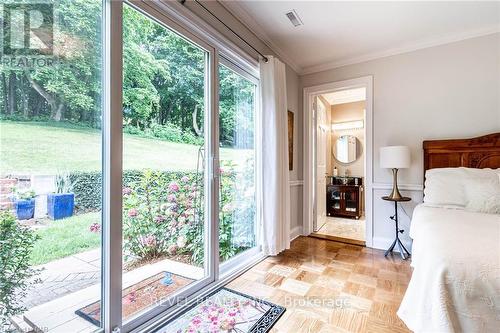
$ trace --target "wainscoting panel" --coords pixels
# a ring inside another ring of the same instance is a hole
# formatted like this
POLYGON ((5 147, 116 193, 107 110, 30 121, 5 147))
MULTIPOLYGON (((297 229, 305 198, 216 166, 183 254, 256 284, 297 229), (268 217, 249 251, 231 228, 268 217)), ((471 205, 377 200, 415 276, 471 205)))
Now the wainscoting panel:
POLYGON ((289 182, 290 186, 291 211, 290 234, 290 238, 294 239, 302 234, 303 226, 303 185, 303 180, 293 180, 289 182))

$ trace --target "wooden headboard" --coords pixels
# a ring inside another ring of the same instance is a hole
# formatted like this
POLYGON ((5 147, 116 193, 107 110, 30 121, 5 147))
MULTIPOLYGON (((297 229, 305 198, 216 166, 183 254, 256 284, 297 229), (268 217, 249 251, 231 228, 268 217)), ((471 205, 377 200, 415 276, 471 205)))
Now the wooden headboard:
POLYGON ((500 133, 495 133, 489 135, 468 139, 438 140, 427 140, 423 142, 424 156, 424 176, 426 170, 434 168, 453 167, 486 168, 500 168, 500 133))

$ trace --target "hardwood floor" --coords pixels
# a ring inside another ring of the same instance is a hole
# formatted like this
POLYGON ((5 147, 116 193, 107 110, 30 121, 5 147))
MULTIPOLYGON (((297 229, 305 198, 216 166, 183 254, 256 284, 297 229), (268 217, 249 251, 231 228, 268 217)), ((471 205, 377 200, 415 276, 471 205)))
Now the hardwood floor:
POLYGON ((312 237, 336 241, 349 244, 365 246, 365 221, 364 217, 358 220, 352 219, 333 217, 326 217, 325 222, 318 231, 311 234, 312 237))
POLYGON ((283 333, 370 332, 377 333, 392 332, 410 332, 398 317, 396 313, 411 276, 410 262, 401 260, 399 256, 385 258, 382 251, 363 247, 309 237, 300 237, 293 241, 290 249, 275 257, 269 257, 230 283, 229 288, 285 306, 287 310, 270 332, 283 333))

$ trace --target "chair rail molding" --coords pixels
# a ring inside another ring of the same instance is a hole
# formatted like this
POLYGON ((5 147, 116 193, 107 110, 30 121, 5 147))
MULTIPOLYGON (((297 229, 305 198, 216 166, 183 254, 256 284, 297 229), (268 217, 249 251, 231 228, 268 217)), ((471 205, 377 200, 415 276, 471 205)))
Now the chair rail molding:
POLYGON ((303 180, 291 180, 290 179, 289 184, 291 187, 294 186, 303 186, 304 182, 303 180))

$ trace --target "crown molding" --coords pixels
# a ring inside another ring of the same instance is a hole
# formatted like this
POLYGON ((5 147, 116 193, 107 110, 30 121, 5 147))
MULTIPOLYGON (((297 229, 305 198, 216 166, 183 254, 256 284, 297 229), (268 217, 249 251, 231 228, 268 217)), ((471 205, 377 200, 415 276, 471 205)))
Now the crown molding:
POLYGON ((244 4, 237 1, 222 1, 216 0, 220 4, 228 11, 250 31, 256 36, 283 61, 289 65, 299 75, 303 73, 303 68, 294 61, 282 50, 275 44, 267 34, 245 9, 244 4))
POLYGON ((269 36, 252 17, 245 8, 243 3, 236 1, 222 1, 216 0, 229 12, 285 62, 299 75, 306 75, 364 62, 406 53, 465 40, 497 33, 500 33, 500 23, 490 26, 464 32, 457 34, 450 34, 413 42, 383 51, 369 53, 359 56, 326 62, 321 64, 303 67, 298 64, 284 51, 273 42, 269 36))
POLYGON ((356 64, 387 57, 411 52, 419 50, 452 43, 483 36, 494 34, 500 32, 500 24, 495 25, 458 34, 449 35, 420 41, 412 43, 380 52, 368 53, 364 55, 341 60, 337 60, 317 65, 304 67, 300 75, 310 74, 329 70, 350 65, 356 64))

